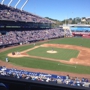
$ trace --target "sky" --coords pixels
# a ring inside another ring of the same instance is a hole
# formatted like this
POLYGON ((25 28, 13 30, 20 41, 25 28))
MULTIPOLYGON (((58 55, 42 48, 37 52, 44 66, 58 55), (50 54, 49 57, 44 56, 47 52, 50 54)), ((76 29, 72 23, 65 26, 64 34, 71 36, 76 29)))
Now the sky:
MULTIPOLYGON (((29 0, 25 7, 22 9, 24 10, 32 13, 42 17, 49 17, 55 19, 60 20, 60 21, 65 19, 79 17, 90 17, 90 0, 29 0)), ((23 4, 26 0, 20 0, 22 1, 18 4, 17 8, 20 9, 23 4)), ((12 6, 14 7, 18 0, 13 0, 13 2, 11 3, 11 7, 12 6)), ((11 1, 9 0, 5 0, 4 3, 6 5, 11 1)), ((3 0, 0 0, 0 4, 1 2, 3 0)))

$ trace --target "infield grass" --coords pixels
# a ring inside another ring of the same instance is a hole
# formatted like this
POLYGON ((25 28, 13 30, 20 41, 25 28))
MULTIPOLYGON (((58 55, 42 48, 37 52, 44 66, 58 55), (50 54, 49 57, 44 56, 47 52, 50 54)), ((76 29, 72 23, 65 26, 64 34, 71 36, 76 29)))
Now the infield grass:
POLYGON ((78 50, 69 49, 57 48, 53 48, 53 50, 57 51, 57 53, 47 53, 47 51, 52 50, 52 48, 50 47, 41 47, 37 48, 28 52, 28 54, 32 55, 33 56, 37 56, 49 58, 59 59, 64 60, 70 60, 72 58, 78 57, 77 56, 79 52, 78 50))

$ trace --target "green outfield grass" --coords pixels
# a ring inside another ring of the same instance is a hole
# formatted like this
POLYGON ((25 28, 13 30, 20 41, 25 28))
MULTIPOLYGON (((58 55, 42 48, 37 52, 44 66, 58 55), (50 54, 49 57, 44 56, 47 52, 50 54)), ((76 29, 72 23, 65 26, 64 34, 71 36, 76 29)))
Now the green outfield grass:
POLYGON ((28 52, 28 54, 35 56, 45 57, 50 58, 58 59, 65 60, 70 60, 72 58, 78 57, 77 56, 79 52, 80 51, 69 49, 57 48, 53 48, 53 51, 54 50, 58 52, 54 54, 48 53, 47 52, 48 50, 52 50, 52 49, 51 47, 41 47, 37 48, 28 52))
POLYGON ((59 39, 51 40, 47 43, 51 43, 64 44, 74 45, 86 47, 90 48, 90 39, 83 38, 79 38, 75 37, 76 38, 65 38, 59 39))
MULTIPOLYGON (((67 66, 69 65, 65 64, 62 64, 58 62, 45 60, 32 58, 25 58, 27 57, 19 58, 10 58, 9 56, 10 63, 15 64, 13 65, 18 65, 28 67, 34 68, 45 69, 49 70, 62 71, 75 73, 79 73, 84 74, 82 73, 86 74, 90 74, 90 67, 88 66, 74 65, 67 66), (76 66, 76 68, 74 67, 76 66)), ((90 47, 90 39, 78 38, 63 38, 65 39, 61 39, 51 40, 47 42, 44 43, 54 43, 67 44, 77 45, 79 46, 90 47)), ((16 48, 11 49, 0 53, 0 60, 1 60, 5 61, 5 57, 6 58, 8 53, 10 53, 14 51, 22 51, 33 47, 33 45, 27 45, 23 46, 20 46, 16 48)), ((36 43, 36 45, 38 45, 43 44, 43 43, 36 43)))

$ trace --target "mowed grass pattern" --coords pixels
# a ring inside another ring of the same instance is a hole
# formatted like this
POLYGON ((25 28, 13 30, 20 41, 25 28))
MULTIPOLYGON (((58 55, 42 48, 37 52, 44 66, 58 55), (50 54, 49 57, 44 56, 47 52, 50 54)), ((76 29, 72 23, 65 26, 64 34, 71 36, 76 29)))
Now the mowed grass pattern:
POLYGON ((64 60, 70 60, 72 58, 78 57, 77 56, 79 52, 79 51, 71 49, 55 48, 53 48, 53 50, 57 51, 57 53, 47 53, 47 51, 52 50, 52 48, 50 47, 41 47, 37 48, 28 52, 28 54, 35 56, 37 56, 49 58, 59 59, 64 60))
POLYGON ((74 45, 86 47, 90 48, 90 39, 82 38, 74 37, 76 38, 65 38, 59 39, 51 40, 47 43, 52 43, 61 44, 65 44, 74 45))
MULTIPOLYGON (((75 73, 86 74, 90 74, 90 66, 85 66, 77 65, 71 65, 69 66, 66 64, 63 65, 62 63, 58 62, 46 60, 41 59, 29 58, 24 57, 22 58, 12 58, 8 57, 10 61, 11 64, 12 62, 12 64, 26 67, 33 68, 45 69, 47 70, 62 71, 75 73), (75 68, 74 66, 75 66, 77 67, 75 68), (59 63, 59 65, 57 64, 59 63)), ((58 44, 56 43, 65 44, 69 44, 74 45, 81 46, 81 42, 82 44, 82 46, 86 47, 90 47, 90 39, 78 38, 62 38, 64 39, 59 39, 51 40, 47 42, 44 42, 47 43, 53 43, 58 44)), ((21 51, 32 48, 33 46, 33 44, 29 44, 31 45, 20 46, 16 48, 11 49, 0 53, 0 60, 1 60, 5 61, 5 57, 6 58, 8 53, 10 53, 14 51, 21 51)), ((39 45, 44 43, 43 41, 43 43, 39 42, 41 43, 36 43, 36 45, 39 45)))

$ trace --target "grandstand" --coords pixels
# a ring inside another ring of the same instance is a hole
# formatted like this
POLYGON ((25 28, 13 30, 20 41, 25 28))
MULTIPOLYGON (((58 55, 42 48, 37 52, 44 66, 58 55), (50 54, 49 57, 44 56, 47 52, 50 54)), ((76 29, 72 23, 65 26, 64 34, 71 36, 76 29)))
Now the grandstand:
MULTIPOLYGON (((73 36, 72 35, 70 30, 68 28, 65 32, 64 29, 62 27, 58 28, 52 28, 51 25, 52 23, 56 23, 52 21, 45 18, 43 18, 37 15, 35 15, 31 13, 21 10, 12 7, 8 7, 7 5, 0 4, 0 47, 3 48, 10 46, 18 45, 22 44, 26 44, 34 42, 42 41, 47 40, 59 38, 63 38, 64 36, 69 37, 73 36)), ((87 86, 86 87, 89 87, 89 83, 88 79, 84 78, 82 78, 82 80, 77 79, 79 78, 72 79, 68 76, 70 75, 65 76, 57 75, 46 73, 35 72, 31 72, 23 70, 19 70, 14 68, 8 68, 4 66, 1 66, 0 69, 0 82, 4 83, 8 89, 8 90, 12 90, 13 88, 13 87, 17 90, 36 90, 34 89, 41 90, 61 90, 59 89, 66 90, 84 90, 89 89, 84 87, 87 83, 87 86), (16 87, 19 86, 19 89, 16 87), (42 84, 42 88, 41 86, 42 84)))
POLYGON ((63 30, 59 28, 55 29, 51 29, 51 23, 53 23, 53 21, 51 21, 33 14, 23 11, 22 11, 18 9, 12 8, 14 7, 9 7, 5 5, 0 5, 0 19, 2 22, 0 24, 0 30, 1 28, 0 32, 1 36, 0 37, 1 41, 0 39, 0 46, 7 45, 17 44, 21 43, 25 43, 34 41, 38 41, 46 39, 54 38, 63 37, 63 30), (36 34, 38 35, 36 36, 38 37, 34 38, 36 34), (55 31, 55 30, 59 32, 58 33, 56 32, 55 31), (52 36, 48 36, 51 34, 52 34, 52 36), (22 41, 21 39, 20 37, 22 37, 22 41), (44 34, 44 36, 41 35, 44 34), (3 38, 4 36, 4 40, 3 38))
POLYGON ((0 5, 0 20, 4 20, 15 21, 16 22, 17 21, 28 22, 32 22, 45 23, 56 23, 52 21, 45 18, 40 17, 31 13, 25 12, 27 11, 22 11, 18 9, 12 8, 14 7, 9 7, 5 5, 0 5))

